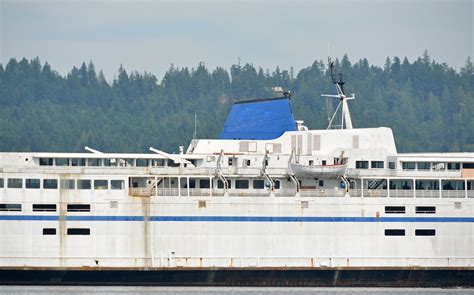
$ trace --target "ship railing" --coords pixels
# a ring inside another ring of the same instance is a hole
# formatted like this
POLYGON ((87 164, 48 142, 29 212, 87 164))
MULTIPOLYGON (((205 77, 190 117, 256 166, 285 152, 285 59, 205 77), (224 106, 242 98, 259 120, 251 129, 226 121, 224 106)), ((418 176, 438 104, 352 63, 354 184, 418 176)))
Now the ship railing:
POLYGON ((439 198, 440 196, 440 191, 438 190, 415 190, 415 194, 416 198, 439 198))
POLYGON ((464 190, 442 190, 441 193, 442 197, 445 198, 465 198, 466 196, 466 191, 464 190))
POLYGON ((302 188, 299 192, 300 197, 343 197, 347 194, 344 190, 324 189, 310 189, 306 190, 302 188))
MULTIPOLYGON (((383 198, 387 197, 394 198, 440 198, 466 198, 464 197, 474 198, 474 190, 415 190, 411 189, 407 190, 391 189, 393 190, 381 189, 363 189, 351 189, 348 194, 352 197, 360 197, 363 193, 363 197, 376 198, 383 198)), ((129 195, 137 197, 165 196, 181 196, 204 197, 215 197, 224 196, 224 189, 215 189, 194 188, 190 189, 184 188, 129 188, 129 195)), ((301 189, 299 193, 299 197, 342 197, 346 196, 346 192, 342 189, 301 189)), ((268 189, 229 189, 227 193, 228 197, 268 197, 272 195, 268 189)), ((278 189, 273 192, 274 197, 295 197, 296 193, 294 189, 278 189)))

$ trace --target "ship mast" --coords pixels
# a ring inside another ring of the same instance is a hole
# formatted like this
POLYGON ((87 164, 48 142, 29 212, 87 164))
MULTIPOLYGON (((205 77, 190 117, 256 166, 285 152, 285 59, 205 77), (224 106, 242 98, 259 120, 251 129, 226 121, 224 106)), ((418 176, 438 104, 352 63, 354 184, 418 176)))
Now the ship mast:
POLYGON ((327 97, 339 98, 339 103, 333 115, 328 124, 327 129, 353 129, 353 127, 350 113, 349 108, 347 101, 350 100, 355 99, 355 95, 351 94, 349 97, 345 94, 344 87, 345 82, 343 81, 343 77, 342 73, 336 74, 335 71, 335 65, 333 61, 329 58, 328 59, 332 81, 336 87, 337 95, 331 95, 323 94, 320 96, 327 97), (341 125, 333 125, 333 122, 339 109, 341 107, 341 125), (339 76, 339 79, 336 77, 339 76))

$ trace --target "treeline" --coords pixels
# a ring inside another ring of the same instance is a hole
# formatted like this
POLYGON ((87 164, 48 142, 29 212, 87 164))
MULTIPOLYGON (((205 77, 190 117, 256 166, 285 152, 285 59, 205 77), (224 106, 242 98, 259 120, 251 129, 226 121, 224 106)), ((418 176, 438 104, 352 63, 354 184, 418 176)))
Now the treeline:
MULTIPOLYGON (((176 153, 178 145, 187 145, 193 136, 195 113, 197 118, 197 138, 217 138, 233 101, 274 96, 270 87, 280 86, 293 92, 292 102, 295 118, 304 120, 306 125, 314 129, 327 127, 328 111, 338 102, 319 97, 321 93, 335 93, 326 63, 318 60, 295 75, 293 69, 282 70, 277 67, 273 72, 250 65, 232 65, 229 70, 219 67, 211 71, 202 62, 195 68, 178 68, 171 66, 160 81, 151 73, 128 72, 123 67, 119 68, 116 78, 109 84, 101 70, 97 72, 92 62, 74 68, 65 76, 60 75, 47 63, 42 64, 38 58, 31 60, 23 59, 19 61, 12 59, 5 65, 0 64, 0 151, 82 151, 85 145, 109 152, 146 152, 150 146, 176 153)), ((346 93, 356 93, 356 100, 350 102, 354 126, 359 127, 387 126, 394 130, 399 151, 474 151, 474 82, 473 67, 470 57, 459 73, 446 65, 434 62, 426 52, 413 62, 396 57, 388 58, 383 68, 370 65, 366 58, 352 64, 347 56, 335 61, 338 70, 346 75, 346 93)))

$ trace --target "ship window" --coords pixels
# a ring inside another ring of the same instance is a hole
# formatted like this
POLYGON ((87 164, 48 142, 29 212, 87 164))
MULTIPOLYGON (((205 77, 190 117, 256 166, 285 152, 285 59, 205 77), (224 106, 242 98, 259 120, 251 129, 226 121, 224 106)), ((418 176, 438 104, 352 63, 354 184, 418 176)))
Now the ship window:
POLYGON ((116 190, 120 190, 124 189, 124 181, 122 180, 111 180, 111 189, 116 190))
POLYGON ((53 166, 53 158, 40 158, 39 161, 39 165, 42 166, 53 166))
POLYGON ((324 180, 319 180, 318 183, 319 187, 324 187, 324 180))
POLYGON ((0 204, 0 211, 21 211, 22 209, 22 205, 20 204, 0 204))
POLYGON ((127 159, 118 159, 118 166, 121 167, 125 167, 129 166, 127 163, 127 159))
POLYGON ((236 189, 248 189, 249 187, 249 180, 236 180, 235 183, 236 189))
POLYGON ((322 166, 326 166, 327 165, 327 161, 326 160, 322 160, 322 166))
POLYGON ((34 212, 54 212, 58 209, 56 209, 56 204, 33 204, 32 208, 34 212))
POLYGON ((388 214, 404 214, 406 211, 405 206, 385 206, 385 213, 388 214))
POLYGON ((7 182, 8 188, 22 188, 22 179, 16 178, 9 178, 7 182))
POLYGON ((43 235, 56 235, 56 228, 43 228, 43 235))
POLYGON ((149 165, 149 160, 147 159, 137 159, 136 162, 136 166, 139 167, 148 167, 149 165))
POLYGON ((251 160, 245 159, 243 161, 244 165, 242 166, 246 167, 251 166, 251 160))
POLYGON ((438 163, 434 162, 433 164, 432 162, 432 169, 435 171, 444 171, 446 168, 446 164, 444 163, 438 163))
POLYGON ((67 230, 67 234, 70 235, 90 235, 90 229, 88 228, 68 228, 67 230))
POLYGON ((94 180, 94 189, 99 190, 107 190, 108 188, 108 180, 94 180))
POLYGON ((460 170, 460 163, 447 163, 447 168, 448 170, 452 170, 455 171, 460 170))
MULTIPOLYGON (((161 167, 165 166, 165 160, 163 159, 154 159, 153 162, 153 166, 156 167, 161 167)), ((130 166, 132 166, 131 164, 130 166)))
POLYGON ((92 158, 87 160, 87 165, 90 166, 101 166, 101 159, 96 158, 92 158))
POLYGON ((280 180, 276 180, 274 181, 275 185, 275 189, 280 189, 281 184, 280 180))
POLYGON ((411 180, 398 179, 396 180, 390 180, 390 189, 393 190, 397 190, 395 189, 402 190, 410 190, 412 189, 413 181, 411 180))
MULTIPOLYGON (((223 182, 220 180, 218 180, 217 185, 219 189, 223 189, 224 187, 223 182)), ((231 187, 231 180, 229 179, 227 180, 228 186, 229 190, 231 187)))
POLYGON ((389 169, 393 169, 391 170, 396 169, 396 165, 395 162, 389 162, 389 169))
POLYGON ((118 164, 118 159, 114 158, 109 158, 111 159, 107 159, 107 163, 105 160, 104 162, 104 166, 116 167, 118 164))
POLYGON ((402 169, 405 170, 415 170, 416 166, 416 162, 403 162, 402 165, 402 169))
POLYGON ((40 187, 40 179, 26 179, 25 182, 25 187, 28 189, 39 189, 40 187))
POLYGON ((253 180, 253 188, 256 189, 264 189, 265 185, 265 184, 264 180, 253 180))
POLYGON ((418 162, 417 164, 418 170, 423 170, 421 171, 430 170, 431 166, 431 163, 429 162, 418 162))
POLYGON ((86 164, 86 159, 82 158, 72 158, 71 161, 71 166, 85 166, 86 164))
POLYGON ((359 169, 368 169, 368 161, 356 161, 356 168, 359 169))
POLYGON ((63 189, 73 189, 75 188, 74 181, 75 180, 69 179, 63 179, 61 180, 60 181, 60 188, 63 189))
POLYGON ((442 182, 442 186, 443 190, 464 190, 465 188, 465 182, 460 180, 443 180, 442 182))
POLYGON ((0 188, 3 188, 4 186, 4 179, 2 178, 0 178, 0 188))
POLYGON ((67 158, 56 158, 55 160, 56 166, 69 166, 69 159, 67 158))
POLYGON ((248 151, 251 152, 256 152, 257 150, 257 142, 249 142, 248 145, 248 151))
POLYGON ((382 161, 371 161, 371 168, 384 168, 384 162, 382 161))
POLYGON ((248 152, 248 142, 244 141, 241 141, 239 144, 239 152, 248 152))
POLYGON ((87 189, 91 189, 91 180, 77 180, 77 189, 83 189, 81 190, 87 189))
POLYGON ((46 189, 57 189, 58 187, 58 183, 56 179, 43 179, 43 188, 46 189))
POLYGON ((405 230, 403 229, 385 229, 385 236, 405 236, 405 230))
POLYGON ((90 212, 90 204, 68 204, 67 207, 67 211, 70 212, 90 212))
POLYGON ((435 236, 436 234, 436 230, 434 229, 416 229, 415 231, 415 235, 418 236, 435 236))
POLYGON ((416 213, 419 214, 435 214, 436 212, 436 207, 434 206, 416 206, 416 213))
POLYGON ((199 180, 199 187, 202 188, 206 189, 210 188, 210 180, 208 179, 203 179, 199 180))
POLYGON ((468 169, 474 169, 474 163, 463 163, 463 168, 468 169))
POLYGON ((228 161, 228 166, 232 166, 233 164, 233 158, 229 158, 228 161))
POLYGON ((416 180, 415 185, 416 190, 439 190, 439 181, 437 180, 416 180))

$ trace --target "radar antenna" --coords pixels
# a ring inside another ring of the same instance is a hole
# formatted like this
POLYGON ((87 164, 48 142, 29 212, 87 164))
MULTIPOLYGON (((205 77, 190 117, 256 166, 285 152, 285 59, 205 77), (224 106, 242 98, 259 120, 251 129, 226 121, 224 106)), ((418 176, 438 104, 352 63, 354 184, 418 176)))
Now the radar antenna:
POLYGON ((350 94, 352 95, 348 97, 345 93, 344 88, 345 81, 344 80, 344 75, 341 73, 336 73, 335 68, 335 63, 329 57, 328 60, 329 66, 332 82, 336 87, 337 95, 332 95, 322 94, 323 97, 328 97, 339 98, 339 103, 332 117, 329 121, 327 129, 344 129, 344 127, 347 129, 352 129, 353 127, 349 109, 347 101, 350 100, 355 99, 355 94, 350 94), (339 109, 341 107, 341 125, 333 125, 334 120, 339 109))

